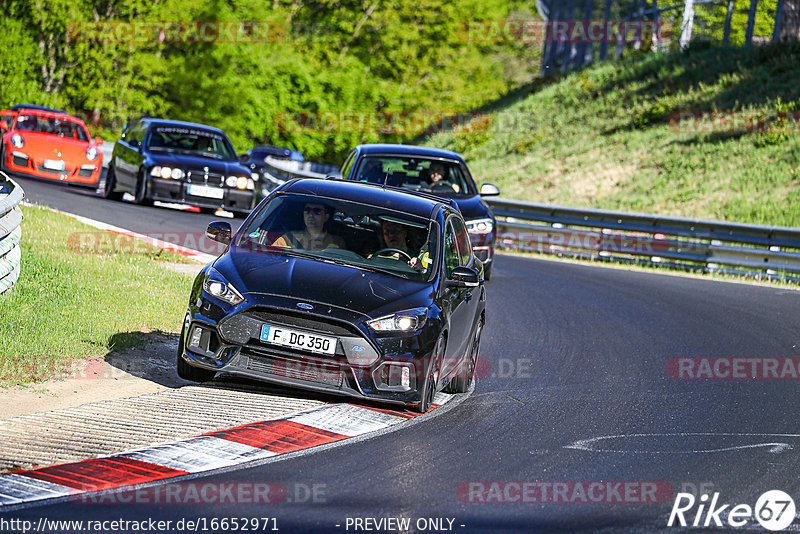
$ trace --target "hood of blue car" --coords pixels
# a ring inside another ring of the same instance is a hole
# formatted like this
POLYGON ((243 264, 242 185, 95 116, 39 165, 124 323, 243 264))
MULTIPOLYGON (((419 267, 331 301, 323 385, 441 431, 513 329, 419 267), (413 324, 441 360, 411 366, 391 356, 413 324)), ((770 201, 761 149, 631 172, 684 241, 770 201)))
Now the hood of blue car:
POLYGON ((477 219, 492 217, 491 211, 483 201, 481 196, 476 194, 472 196, 463 196, 453 197, 457 204, 463 216, 466 221, 477 219))
POLYGON ((386 274, 304 258, 293 257, 284 254, 253 251, 232 247, 230 251, 222 256, 212 266, 241 292, 250 304, 274 305, 277 299, 283 302, 287 299, 295 301, 293 305, 300 304, 311 305, 320 312, 326 307, 335 307, 372 318, 407 309, 429 306, 434 296, 431 283, 412 281, 386 274))

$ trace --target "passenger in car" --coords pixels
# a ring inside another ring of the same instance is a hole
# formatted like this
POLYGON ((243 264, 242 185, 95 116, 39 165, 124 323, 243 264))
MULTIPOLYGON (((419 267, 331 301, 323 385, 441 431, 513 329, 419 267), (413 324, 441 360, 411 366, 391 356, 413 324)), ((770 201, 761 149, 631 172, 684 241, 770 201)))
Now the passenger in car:
MULTIPOLYGON (((416 270, 421 271, 425 268, 420 258, 427 250, 412 251, 412 247, 409 242, 409 234, 407 226, 396 222, 383 220, 381 223, 380 236, 381 248, 391 248, 403 251, 410 257, 408 264, 416 270)), ((396 252, 387 251, 380 254, 381 257, 391 257, 395 259, 406 259, 406 257, 396 252)), ((374 255, 369 255, 370 258, 374 255)))
POLYGON ((273 243, 273 246, 304 249, 310 251, 319 251, 328 248, 345 248, 345 242, 341 237, 328 233, 326 226, 332 211, 330 207, 320 203, 305 203, 303 210, 303 217, 305 228, 302 232, 289 231, 273 243))

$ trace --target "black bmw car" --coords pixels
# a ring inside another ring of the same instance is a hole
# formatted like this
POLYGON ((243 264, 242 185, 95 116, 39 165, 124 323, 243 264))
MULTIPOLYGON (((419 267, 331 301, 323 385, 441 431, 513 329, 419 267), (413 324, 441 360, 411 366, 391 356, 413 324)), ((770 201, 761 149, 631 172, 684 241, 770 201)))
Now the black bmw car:
POLYGON ((478 189, 463 158, 455 152, 422 146, 383 144, 366 144, 355 147, 348 155, 340 170, 341 177, 348 180, 378 183, 419 191, 424 191, 455 201, 465 219, 475 253, 485 265, 485 280, 490 280, 492 270, 496 237, 496 220, 491 210, 482 197, 500 195, 498 188, 492 184, 485 183, 478 189))
POLYGON ((465 392, 471 385, 485 317, 485 293, 482 262, 473 254, 463 217, 452 203, 430 195, 416 194, 376 185, 334 180, 301 179, 285 183, 264 200, 233 236, 228 222, 213 222, 206 231, 210 238, 229 245, 225 253, 203 269, 194 283, 180 341, 177 364, 179 376, 194 381, 208 381, 221 371, 271 382, 404 405, 425 413, 430 408, 436 391, 465 392))
POLYGON ((256 186, 259 176, 240 164, 231 143, 222 130, 208 126, 188 122, 143 118, 125 130, 121 138, 115 145, 108 168, 104 191, 105 198, 120 200, 124 192, 132 193, 137 204, 150 205, 154 200, 198 206, 202 211, 212 213, 221 208, 245 216, 254 207, 256 186))

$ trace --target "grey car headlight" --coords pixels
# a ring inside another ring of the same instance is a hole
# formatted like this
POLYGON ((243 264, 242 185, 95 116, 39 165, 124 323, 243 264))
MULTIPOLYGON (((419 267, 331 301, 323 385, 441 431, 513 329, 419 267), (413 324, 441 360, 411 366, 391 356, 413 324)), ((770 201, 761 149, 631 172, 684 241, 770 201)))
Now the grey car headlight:
POLYGON ((481 219, 478 219, 466 221, 467 231, 474 234, 486 234, 490 233, 493 229, 493 220, 490 218, 485 218, 481 219))

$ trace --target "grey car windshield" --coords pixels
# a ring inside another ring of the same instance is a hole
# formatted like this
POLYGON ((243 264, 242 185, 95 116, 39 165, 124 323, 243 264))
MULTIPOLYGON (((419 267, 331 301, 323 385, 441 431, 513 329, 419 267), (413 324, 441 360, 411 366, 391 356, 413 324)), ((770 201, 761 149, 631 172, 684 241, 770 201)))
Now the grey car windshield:
POLYGON ((381 184, 419 191, 430 192, 440 196, 475 195, 475 188, 471 181, 464 173, 460 165, 452 161, 415 157, 408 157, 385 155, 379 156, 367 156, 362 158, 353 176, 356 181, 381 184))
POLYGON ((335 199, 301 195, 278 195, 260 210, 240 234, 236 246, 252 250, 301 256, 385 273, 413 280, 428 280, 433 274, 438 241, 438 226, 435 221, 371 205, 335 199))
POLYGON ((194 128, 175 126, 156 126, 152 127, 146 144, 150 150, 159 150, 182 153, 209 158, 230 160, 235 158, 234 152, 230 143, 225 136, 213 131, 194 128))

